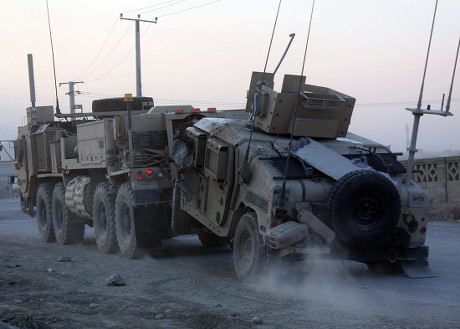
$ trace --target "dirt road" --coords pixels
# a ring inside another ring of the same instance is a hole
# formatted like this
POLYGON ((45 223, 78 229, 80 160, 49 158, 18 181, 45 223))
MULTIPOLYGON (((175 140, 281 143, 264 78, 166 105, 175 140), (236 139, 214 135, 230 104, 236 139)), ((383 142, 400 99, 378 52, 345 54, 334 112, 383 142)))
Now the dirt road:
POLYGON ((140 260, 127 260, 117 255, 103 255, 98 252, 92 229, 87 227, 83 244, 63 246, 54 243, 46 244, 39 241, 35 221, 20 212, 19 202, 14 199, 2 199, 0 203, 0 322, 22 328, 277 328, 460 328, 460 223, 444 222, 430 222, 427 243, 430 247, 430 266, 439 277, 427 279, 409 279, 402 275, 393 275, 369 273, 364 265, 352 262, 314 260, 300 264, 289 271, 273 271, 254 285, 239 283, 233 271, 231 250, 227 247, 209 249, 202 247, 195 236, 175 238, 165 242, 162 248, 140 260), (106 279, 117 272, 126 280, 126 286, 106 286, 106 279), (71 262, 58 262, 59 257, 71 257, 71 262))

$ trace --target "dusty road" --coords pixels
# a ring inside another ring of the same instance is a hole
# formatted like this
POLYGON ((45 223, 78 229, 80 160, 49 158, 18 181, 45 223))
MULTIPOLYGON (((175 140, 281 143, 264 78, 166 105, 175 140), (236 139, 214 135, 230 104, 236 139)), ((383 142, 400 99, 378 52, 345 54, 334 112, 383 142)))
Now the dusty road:
POLYGON ((20 212, 18 199, 2 199, 0 203, 0 321, 22 328, 276 328, 460 328, 460 223, 444 222, 430 222, 427 243, 430 247, 430 268, 440 276, 435 278, 423 279, 409 279, 402 275, 393 275, 369 273, 364 265, 352 262, 326 261, 317 260, 297 265, 296 271, 269 274, 256 284, 244 284, 237 281, 233 268, 231 251, 229 247, 209 249, 202 247, 196 237, 182 237, 166 241, 162 249, 139 260, 126 260, 117 255, 103 255, 98 252, 92 229, 87 227, 83 245, 61 246, 55 243, 46 244, 39 241, 35 221, 20 212), (105 280, 114 273, 120 274, 128 284, 118 287, 106 286, 105 280), (57 262, 60 256, 71 257, 72 262, 57 262), (253 323, 255 316, 262 320, 262 324, 253 323))

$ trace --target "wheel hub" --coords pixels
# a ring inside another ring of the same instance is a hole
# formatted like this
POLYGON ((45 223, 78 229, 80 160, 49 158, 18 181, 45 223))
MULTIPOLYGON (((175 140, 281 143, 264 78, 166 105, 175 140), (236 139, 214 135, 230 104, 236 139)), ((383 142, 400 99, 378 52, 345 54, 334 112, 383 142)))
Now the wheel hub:
POLYGON ((370 225, 377 222, 383 212, 383 205, 379 197, 369 194, 359 198, 358 200, 354 202, 353 209, 353 213, 355 218, 359 224, 364 225, 370 225))

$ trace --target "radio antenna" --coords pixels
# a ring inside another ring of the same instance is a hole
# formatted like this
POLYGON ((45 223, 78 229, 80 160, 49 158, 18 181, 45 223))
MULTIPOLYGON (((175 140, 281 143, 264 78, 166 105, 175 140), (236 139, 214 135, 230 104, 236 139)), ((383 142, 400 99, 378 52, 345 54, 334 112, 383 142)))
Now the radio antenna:
POLYGON ((50 20, 50 16, 49 9, 48 0, 46 0, 47 11, 48 23, 50 40, 52 53, 53 72, 54 76, 54 82, 56 101, 56 114, 60 114, 59 101, 58 97, 57 82, 56 75, 55 62, 54 47, 53 43, 51 27, 50 20))
POLYGON ((460 46, 460 36, 459 38, 455 62, 453 71, 451 84, 447 102, 446 106, 446 110, 448 113, 450 109, 451 97, 453 88, 454 80, 457 64, 459 52, 460 46))
POLYGON ((417 153, 416 144, 420 120, 423 114, 432 114, 444 116, 452 116, 452 113, 449 112, 450 106, 450 95, 452 91, 453 83, 458 55, 458 46, 457 49, 457 53, 452 80, 449 97, 447 102, 446 111, 438 110, 431 110, 430 106, 429 104, 425 110, 421 108, 424 84, 426 74, 429 55, 437 9, 438 0, 436 0, 431 30, 425 64, 421 87, 420 93, 417 105, 417 108, 406 108, 406 110, 410 111, 414 114, 414 119, 412 132, 411 141, 410 145, 408 149, 409 154, 408 158, 408 162, 406 171, 405 186, 409 187, 412 180, 414 161, 416 151, 417 153))
POLYGON ((259 89, 254 91, 253 96, 253 110, 250 134, 244 160, 242 166, 239 170, 241 177, 245 183, 249 183, 252 177, 252 173, 249 168, 249 154, 255 122, 255 118, 258 111, 257 107, 259 102, 259 98, 261 93, 262 87, 265 83, 265 75, 270 53, 276 27, 281 5, 281 0, 280 0, 278 6, 277 12, 273 28, 268 50, 261 82, 259 85, 259 89))
POLYGON ((283 213, 286 211, 285 204, 285 200, 286 182, 287 176, 291 155, 291 151, 294 132, 294 128, 296 123, 297 116, 299 103, 300 103, 302 87, 303 85, 302 81, 302 77, 304 73, 306 58, 309 42, 311 27, 315 4, 315 0, 313 0, 308 29, 304 53, 301 73, 299 79, 298 95, 296 104, 294 112, 293 122, 288 148, 288 153, 286 162, 284 170, 283 181, 280 197, 278 201, 278 204, 276 208, 276 213, 283 213))

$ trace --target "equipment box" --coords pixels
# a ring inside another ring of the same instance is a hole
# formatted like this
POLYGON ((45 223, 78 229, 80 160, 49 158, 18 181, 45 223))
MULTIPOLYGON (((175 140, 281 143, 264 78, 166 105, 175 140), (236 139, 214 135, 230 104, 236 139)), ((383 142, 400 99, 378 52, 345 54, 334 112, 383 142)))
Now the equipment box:
MULTIPOLYGON (((268 133, 275 134, 292 134, 295 136, 304 136, 316 138, 333 138, 345 136, 348 130, 353 109, 355 103, 355 99, 339 92, 328 88, 312 85, 305 84, 305 76, 285 75, 281 93, 275 91, 269 87, 271 83, 269 82, 262 86, 255 121, 255 126, 268 133), (294 116, 296 104, 299 100, 296 122, 294 122, 294 116), (301 83, 301 90, 299 98, 299 83, 301 83)), ((253 89, 249 91, 247 110, 252 107, 252 94, 256 85, 251 81, 251 86, 253 89)), ((253 79, 260 77, 260 73, 254 72, 253 79)))

